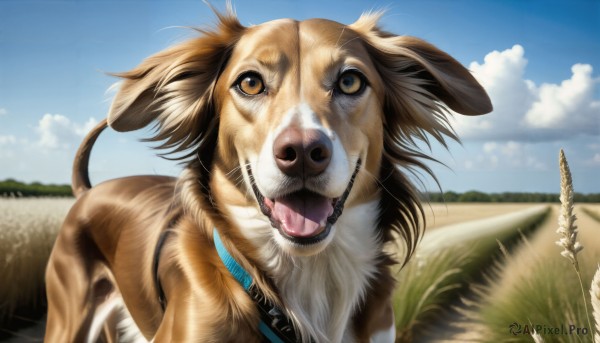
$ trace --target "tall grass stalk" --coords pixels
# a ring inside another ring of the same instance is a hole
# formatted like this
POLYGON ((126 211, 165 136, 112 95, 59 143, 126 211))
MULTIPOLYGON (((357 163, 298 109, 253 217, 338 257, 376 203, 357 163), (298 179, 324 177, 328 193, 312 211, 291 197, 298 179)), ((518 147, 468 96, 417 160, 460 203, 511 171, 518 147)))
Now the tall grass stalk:
POLYGON ((536 333, 535 329, 531 336, 535 343, 545 343, 545 341, 543 337, 537 332, 536 333))
POLYGON ((592 282, 590 290, 591 300, 592 305, 593 309, 593 315, 595 319, 596 329, 594 343, 600 343, 600 265, 599 265, 592 282))
POLYGON ((559 155, 559 163, 561 179, 561 190, 560 197, 561 205, 558 223, 559 227, 557 231, 562 237, 556 244, 563 248, 561 255, 570 260, 573 265, 578 278, 583 299, 586 316, 590 330, 592 327, 588 310, 586 298, 580 271, 577 255, 584 248, 577 240, 578 230, 575 222, 577 218, 573 212, 574 204, 573 197, 574 193, 571 174, 569 166, 563 150, 561 149, 559 155))
POLYGON ((461 248, 441 250, 427 256, 416 256, 402 269, 398 278, 398 287, 395 292, 393 301, 397 332, 397 342, 412 342, 418 327, 425 322, 424 321, 437 313, 451 296, 453 290, 460 288, 464 270, 462 269, 470 259, 469 248, 461 247, 461 248))

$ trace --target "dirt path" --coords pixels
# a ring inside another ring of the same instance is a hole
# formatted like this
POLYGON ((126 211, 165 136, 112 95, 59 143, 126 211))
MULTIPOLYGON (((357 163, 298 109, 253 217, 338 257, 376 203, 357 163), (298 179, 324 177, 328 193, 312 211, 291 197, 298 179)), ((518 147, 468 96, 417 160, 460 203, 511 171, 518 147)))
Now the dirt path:
MULTIPOLYGON (((492 216, 488 216, 481 219, 466 221, 462 221, 458 223, 442 227, 426 232, 420 246, 417 251, 423 251, 438 250, 441 248, 463 243, 483 237, 488 237, 491 235, 504 235, 509 230, 514 230, 516 225, 532 217, 541 214, 548 208, 548 205, 530 205, 526 207, 521 206, 519 210, 514 210, 508 213, 492 216)), ((488 214, 494 212, 493 208, 492 211, 480 211, 488 214)), ((477 217, 480 214, 471 216, 477 217)), ((466 214, 461 216, 465 218, 466 214)), ((473 212, 477 211, 474 208, 473 212)), ((490 206, 495 207, 495 205, 490 206)))
POLYGON ((448 225, 505 214, 521 210, 538 205, 533 203, 451 203, 447 204, 437 203, 433 203, 428 205, 424 205, 424 209, 426 217, 427 229, 431 230, 448 225))

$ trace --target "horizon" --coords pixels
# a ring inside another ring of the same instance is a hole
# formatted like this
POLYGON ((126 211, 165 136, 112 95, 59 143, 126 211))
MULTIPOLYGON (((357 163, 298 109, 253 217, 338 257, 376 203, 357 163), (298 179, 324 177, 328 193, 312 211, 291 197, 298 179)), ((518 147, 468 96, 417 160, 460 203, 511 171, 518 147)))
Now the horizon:
MULTIPOLYGON (((487 195, 497 195, 520 194, 543 195, 560 195, 560 192, 528 192, 512 191, 490 192, 486 192, 475 189, 470 189, 465 191, 444 190, 442 191, 425 191, 420 194, 424 196, 433 195, 442 195, 452 194, 463 195, 469 193, 479 193, 487 195)), ((45 183, 38 181, 25 182, 14 178, 7 178, 5 179, 0 179, 0 186, 8 182, 13 182, 29 186, 32 185, 37 185, 55 187, 71 187, 71 183, 45 183)), ((575 191, 574 194, 586 196, 591 196, 600 195, 600 192, 584 193, 575 191)), ((6 193, 1 193, 0 197, 6 196, 6 193)), ((559 196, 554 202, 560 202, 559 196)))
MULTIPOLYGON (((494 105, 494 112, 480 117, 453 116, 452 123, 463 143, 449 143, 449 153, 438 143, 431 142, 430 155, 442 163, 427 163, 438 179, 443 191, 465 192, 475 190, 487 193, 519 192, 524 193, 559 193, 558 149, 564 148, 572 171, 575 191, 582 194, 600 193, 600 24, 600 2, 584 0, 570 1, 517 1, 487 2, 430 0, 426 1, 304 1, 263 1, 233 3, 242 24, 251 25, 283 17, 291 17, 300 20, 312 17, 324 17, 348 24, 353 22, 366 10, 387 9, 379 24, 388 31, 420 37, 447 52, 468 68, 487 90, 494 105)), ((68 184, 74 152, 88 130, 106 116, 111 98, 106 92, 116 80, 105 73, 129 70, 151 55, 191 36, 186 26, 206 26, 215 22, 215 17, 202 1, 160 1, 151 2, 129 1, 110 3, 99 1, 52 2, 36 1, 0 1, 0 137, 0 180, 11 178, 25 182, 68 184)), ((91 157, 90 174, 93 184, 112 178, 137 174, 178 174, 181 168, 158 157, 148 144, 136 141, 149 135, 149 129, 125 134, 108 131, 99 138, 91 157)), ((422 174, 423 184, 418 188, 424 192, 438 192, 436 180, 422 174)), ((218 10, 225 9, 225 1, 211 1, 218 10)), ((430 151, 426 144, 420 144, 425 151, 430 151)))

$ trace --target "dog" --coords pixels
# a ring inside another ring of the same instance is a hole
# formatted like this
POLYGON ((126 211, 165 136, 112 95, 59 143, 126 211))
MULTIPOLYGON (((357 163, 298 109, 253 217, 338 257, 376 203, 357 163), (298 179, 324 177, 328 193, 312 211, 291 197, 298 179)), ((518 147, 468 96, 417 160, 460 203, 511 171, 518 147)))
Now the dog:
POLYGON ((394 283, 392 268, 409 260, 424 229, 423 210, 407 173, 416 167, 428 170, 422 160, 430 157, 418 151, 415 141, 457 139, 447 120, 450 110, 465 115, 480 115, 493 110, 489 97, 468 70, 446 53, 417 38, 395 35, 378 28, 379 13, 364 14, 351 26, 323 19, 298 20, 284 19, 248 27, 242 26, 232 11, 217 13, 218 23, 213 29, 198 30, 198 36, 151 56, 134 69, 118 75, 122 80, 106 118, 85 138, 75 158, 72 184, 77 200, 65 220, 51 254, 46 273, 48 310, 46 342, 146 341, 173 342, 392 342, 395 336, 392 294, 394 283), (120 132, 140 129, 154 124, 155 133, 150 139, 186 165, 180 177, 134 176, 112 180, 90 187, 88 164, 93 144, 106 126, 120 132), (396 241, 397 248, 385 249, 396 241))

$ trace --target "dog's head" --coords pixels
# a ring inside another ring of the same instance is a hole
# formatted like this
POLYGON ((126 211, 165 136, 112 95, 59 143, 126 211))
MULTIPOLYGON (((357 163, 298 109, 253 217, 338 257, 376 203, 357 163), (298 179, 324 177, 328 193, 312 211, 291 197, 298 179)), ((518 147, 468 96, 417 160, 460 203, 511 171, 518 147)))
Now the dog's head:
MULTIPOLYGON (((109 113, 109 124, 118 131, 136 130, 154 121, 158 124, 156 139, 164 142, 163 146, 186 152, 202 186, 200 192, 226 217, 236 216, 234 208, 254 208, 280 247, 293 254, 314 254, 324 249, 335 234, 336 223, 344 209, 383 199, 394 199, 398 221, 415 221, 414 198, 411 187, 404 177, 395 186, 404 190, 385 190, 391 197, 381 195, 388 178, 398 173, 398 167, 424 166, 416 159, 421 156, 414 148, 414 142, 429 135, 444 143, 444 136, 455 138, 446 121, 444 104, 456 112, 471 115, 489 112, 492 107, 486 93, 466 69, 445 53, 419 39, 393 35, 382 31, 376 26, 378 15, 366 15, 350 26, 320 19, 303 21, 279 20, 245 28, 231 15, 219 15, 220 23, 216 31, 202 31, 201 37, 181 44, 151 57, 131 72, 121 74, 125 79, 109 113)), ((409 232, 406 223, 393 223, 396 230, 409 232)))

